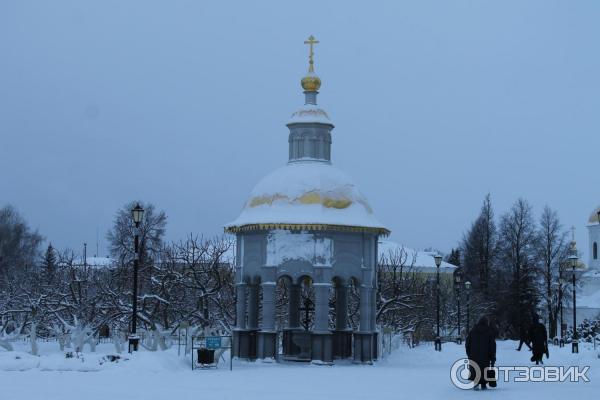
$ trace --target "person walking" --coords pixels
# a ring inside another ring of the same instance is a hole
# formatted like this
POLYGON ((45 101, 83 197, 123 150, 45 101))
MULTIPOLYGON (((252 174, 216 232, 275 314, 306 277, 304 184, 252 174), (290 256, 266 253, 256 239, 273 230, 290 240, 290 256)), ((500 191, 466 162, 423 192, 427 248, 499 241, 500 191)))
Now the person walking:
POLYGON ((547 331, 545 325, 540 322, 538 314, 533 314, 533 322, 529 330, 529 338, 531 341, 531 349, 533 354, 531 358, 531 361, 536 363, 536 365, 543 364, 543 356, 545 353, 548 359, 549 355, 547 339, 547 331))
MULTIPOLYGON (((484 316, 478 322, 469 333, 465 342, 465 346, 468 359, 476 363, 481 372, 480 376, 478 381, 474 382, 476 390, 480 389, 484 390, 487 389, 486 371, 485 368, 493 366, 496 360, 496 347, 494 331, 490 328, 488 318, 484 316)), ((477 379, 472 370, 471 377, 472 380, 477 379)))

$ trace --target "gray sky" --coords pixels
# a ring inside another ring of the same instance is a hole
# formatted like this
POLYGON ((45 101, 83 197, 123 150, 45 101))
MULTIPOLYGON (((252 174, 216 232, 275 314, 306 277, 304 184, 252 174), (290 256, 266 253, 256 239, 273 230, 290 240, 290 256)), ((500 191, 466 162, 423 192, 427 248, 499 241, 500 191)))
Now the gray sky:
POLYGON ((335 122, 332 155, 334 164, 355 179, 375 210, 377 217, 393 231, 391 238, 416 248, 432 246, 447 250, 456 244, 478 212, 485 193, 491 192, 497 215, 505 211, 519 195, 531 201, 538 216, 545 203, 558 210, 565 226, 576 225, 580 250, 586 250, 585 222, 594 207, 600 203, 600 126, 600 2, 588 1, 473 1, 351 2, 105 1, 0 1, 0 205, 15 204, 28 221, 58 247, 80 248, 82 242, 95 243, 98 228, 102 241, 117 208, 135 198, 151 201, 169 214, 168 239, 179 239, 190 233, 221 234, 223 224, 235 218, 252 187, 262 176, 287 161, 287 118, 304 102, 299 82, 306 70, 307 49, 302 40, 312 33, 322 42, 316 47, 316 70, 323 82, 319 101, 335 122))

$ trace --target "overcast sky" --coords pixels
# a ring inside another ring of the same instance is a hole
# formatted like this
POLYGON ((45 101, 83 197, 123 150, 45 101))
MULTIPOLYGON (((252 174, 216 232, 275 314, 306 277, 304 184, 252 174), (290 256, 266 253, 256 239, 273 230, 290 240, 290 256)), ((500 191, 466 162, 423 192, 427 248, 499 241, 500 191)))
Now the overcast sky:
POLYGON ((80 249, 84 241, 94 246, 98 229, 104 256, 105 236, 117 209, 134 198, 152 202, 168 213, 168 239, 182 239, 189 233, 222 234, 222 225, 236 218, 252 187, 260 178, 288 160, 286 119, 304 102, 299 82, 306 70, 307 49, 303 42, 311 33, 321 42, 316 48, 316 71, 323 81, 319 102, 334 120, 332 163, 353 177, 383 223, 392 230, 392 239, 415 248, 433 246, 446 251, 455 246, 478 212, 485 194, 490 191, 498 216, 520 196, 533 203, 537 217, 546 203, 558 211, 565 227, 576 226, 580 250, 587 250, 586 220, 600 200, 600 1, 429 1, 351 2, 165 1, 4 1, 0 2, 0 205, 14 204, 27 220, 56 246, 80 249))

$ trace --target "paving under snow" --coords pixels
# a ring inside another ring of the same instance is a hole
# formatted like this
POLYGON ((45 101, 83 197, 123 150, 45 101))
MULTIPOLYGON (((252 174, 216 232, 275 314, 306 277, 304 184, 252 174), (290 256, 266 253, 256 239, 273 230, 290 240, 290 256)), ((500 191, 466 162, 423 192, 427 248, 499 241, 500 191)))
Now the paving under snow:
MULTIPOLYGON (((189 357, 178 357, 176 347, 164 352, 141 351, 133 356, 123 355, 127 359, 116 363, 106 361, 105 355, 114 354, 112 345, 104 344, 98 346, 97 353, 85 353, 82 359, 75 358, 67 359, 58 350, 57 343, 41 343, 41 357, 30 356, 22 343, 16 346, 19 351, 7 352, 0 349, 0 396, 2 400, 25 399, 29 400, 116 399, 236 399, 297 399, 301 400, 364 399, 454 399, 464 398, 539 399, 591 398, 599 393, 600 385, 600 361, 598 351, 585 344, 578 355, 570 354, 570 348, 551 347, 548 365, 590 365, 589 383, 536 383, 500 382, 498 388, 486 392, 464 391, 454 387, 449 379, 451 363, 463 356, 463 347, 455 344, 444 344, 442 353, 434 352, 431 345, 423 345, 413 349, 402 347, 372 366, 347 363, 330 366, 234 361, 233 372, 223 363, 219 369, 191 371, 189 357)), ((498 342, 498 365, 529 365, 530 352, 525 351, 517 352, 515 341, 498 342)))

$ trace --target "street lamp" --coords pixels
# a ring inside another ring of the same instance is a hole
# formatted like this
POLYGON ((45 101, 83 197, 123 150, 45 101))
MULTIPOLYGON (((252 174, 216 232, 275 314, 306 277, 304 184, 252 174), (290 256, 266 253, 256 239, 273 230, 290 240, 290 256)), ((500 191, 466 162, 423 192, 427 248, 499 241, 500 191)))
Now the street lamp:
POLYGON ((563 314, 563 289, 565 284, 565 280, 563 276, 562 275, 562 265, 561 268, 560 272, 559 270, 560 275, 559 280, 559 296, 560 318, 560 337, 559 346, 562 347, 564 346, 564 332, 563 325, 564 327, 563 314))
POLYGON ((139 227, 144 215, 144 210, 138 202, 131 212, 132 219, 135 225, 134 238, 134 274, 133 279, 132 302, 132 310, 131 333, 129 337, 129 352, 138 351, 139 339, 137 335, 137 302, 138 280, 139 258, 139 227))
POLYGON ((466 331, 468 335, 468 333, 470 329, 470 298, 471 282, 466 280, 465 284, 466 294, 467 310, 466 331))
POLYGON ((441 351, 440 325, 440 268, 442 261, 442 257, 440 254, 436 254, 434 257, 436 268, 437 273, 436 274, 437 281, 436 290, 437 316, 436 320, 437 330, 437 334, 435 342, 435 351, 441 351))
POLYGON ((575 270, 577 266, 578 262, 577 251, 575 246, 575 242, 573 240, 572 245, 571 254, 568 258, 570 265, 572 268, 572 279, 573 301, 573 330, 572 349, 572 353, 578 353, 578 343, 576 319, 576 277, 575 270))
POLYGON ((460 287, 462 276, 462 272, 460 268, 457 268, 454 275, 454 283, 456 295, 457 305, 457 331, 458 337, 457 341, 459 345, 462 343, 461 325, 460 292, 460 287))

